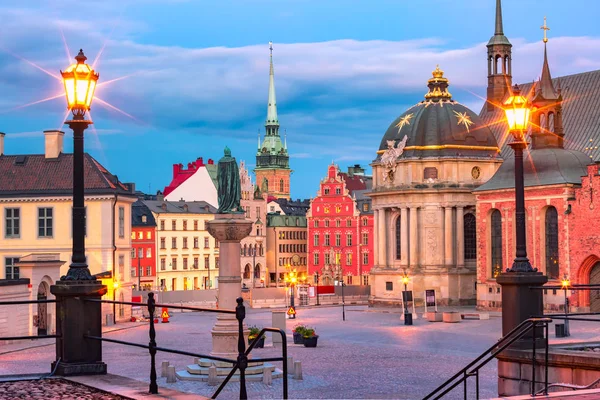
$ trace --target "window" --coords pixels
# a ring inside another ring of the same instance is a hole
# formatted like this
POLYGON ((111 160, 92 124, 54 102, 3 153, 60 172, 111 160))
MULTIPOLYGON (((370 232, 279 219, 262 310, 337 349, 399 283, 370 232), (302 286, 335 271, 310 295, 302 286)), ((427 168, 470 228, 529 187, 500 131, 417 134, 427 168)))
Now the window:
POLYGON ((340 195, 341 193, 341 189, 340 187, 336 187, 335 192, 336 195, 340 195))
POLYGON ((368 226, 368 218, 363 218, 362 221, 362 225, 364 226, 368 226))
POLYGON ((315 265, 319 265, 319 253, 314 253, 313 256, 313 264, 315 265))
POLYGON ((209 260, 210 260, 209 256, 205 256, 204 259, 204 267, 205 269, 209 269, 209 260))
POLYGON ((352 225, 352 220, 350 219, 349 218, 346 222, 346 226, 349 227, 353 226, 352 225))
POLYGON ((346 264, 347 266, 351 266, 352 264, 352 253, 347 253, 346 256, 346 264))
POLYGON ((330 212, 330 208, 329 206, 325 206, 324 209, 324 213, 326 213, 326 214, 330 212))
POLYGON ((166 259, 162 258, 160 261, 160 267, 161 271, 167 270, 166 269, 166 259))
POLYGON ((147 223, 147 216, 145 215, 143 215, 141 219, 142 219, 142 223, 147 223))
POLYGON ((15 265, 19 260, 19 258, 10 257, 6 257, 5 260, 5 279, 18 279, 20 278, 19 271, 19 267, 15 265))
POLYGON ((136 239, 136 232, 134 231, 132 231, 131 235, 131 239, 134 240, 136 239))
POLYGON ((125 211, 124 207, 119 207, 119 236, 120 238, 124 238, 125 234, 125 211))
POLYGON ((319 221, 317 220, 315 220, 313 224, 314 227, 317 228, 319 227, 319 221))
POLYGON ((183 220, 183 229, 184 231, 187 230, 187 220, 183 220))
POLYGON ((558 261, 559 257, 558 248, 558 214, 556 208, 552 206, 547 208, 545 216, 545 241, 546 247, 545 251, 546 261, 546 273, 549 279, 557 279, 559 276, 559 266, 558 261))
POLYGON ((175 249, 177 248, 177 238, 172 238, 172 247, 170 248, 175 249))
POLYGON ((152 257, 152 253, 151 248, 147 248, 146 251, 146 256, 147 258, 151 258, 152 257))
POLYGON ((284 183, 283 179, 280 179, 279 187, 279 191, 282 192, 284 191, 284 183))
POLYGON ((20 208, 5 208, 5 238, 20 238, 20 208))
POLYGON ((388 282, 390 281, 386 282, 386 291, 393 291, 393 282, 388 282))
POLYGON ((465 260, 475 260, 477 255, 476 230, 476 218, 472 213, 468 213, 463 216, 464 230, 464 256, 465 260))
POLYGON ((325 265, 330 265, 331 260, 330 255, 330 253, 328 252, 324 252, 324 261, 325 265))
POLYGON ((198 237, 194 237, 193 240, 193 245, 194 249, 198 249, 199 247, 199 239, 198 237))
POLYGON ((330 246, 330 236, 327 232, 325 235, 325 241, 324 245, 326 246, 330 246))
POLYGON ((329 188, 325 188, 324 190, 324 194, 327 195, 329 195, 330 191, 330 190, 329 188))
POLYGON ((247 206, 245 212, 245 214, 246 218, 250 218, 250 208, 251 207, 247 206))
POLYGON ((146 268, 146 276, 151 276, 151 268, 152 267, 148 266, 146 268))
POLYGON ((119 255, 118 263, 119 267, 119 275, 122 276, 124 275, 124 271, 125 259, 124 255, 119 255))
POLYGON ((362 235, 362 245, 366 246, 367 244, 368 246, 368 232, 363 232, 362 235))
POLYGON ((500 211, 496 209, 492 212, 491 219, 491 247, 492 249, 491 254, 492 276, 495 279, 502 270, 503 261, 502 258, 502 226, 501 215, 500 211))
POLYGON ((188 245, 188 239, 189 238, 185 237, 183 239, 183 249, 187 249, 188 248, 187 243, 188 245))
POLYGON ((193 222, 193 230, 196 231, 198 230, 198 222, 199 221, 195 220, 193 222))
POLYGON ((401 219, 399 216, 396 220, 395 225, 395 259, 400 261, 401 257, 401 219))
POLYGON ((369 275, 363 275, 363 285, 367 286, 368 284, 369 286, 369 275))
POLYGON ((172 270, 177 270, 177 259, 178 258, 174 257, 173 256, 171 264, 172 270))
POLYGON ((347 283, 348 285, 352 285, 353 283, 353 278, 352 280, 353 276, 352 275, 348 275, 346 279, 347 279, 347 283))
POLYGON ((188 269, 188 259, 187 257, 183 257, 183 269, 186 270, 188 269))
POLYGON ((260 208, 258 205, 256 208, 256 214, 257 218, 260 218, 261 213, 260 208))
POLYGON ((319 246, 319 235, 315 234, 313 237, 313 246, 319 246))
POLYGON ((138 239, 143 239, 143 232, 139 231, 141 232, 138 232, 138 239))
POLYGON ((341 246, 341 235, 340 233, 336 233, 335 236, 335 246, 341 246))
POLYGON ((136 268, 134 267, 132 267, 130 273, 131 277, 135 277, 136 275, 136 268))
POLYGON ((215 247, 214 245, 215 248, 219 248, 219 242, 216 238, 215 241, 215 247))
POLYGON ((204 247, 205 249, 209 248, 209 239, 208 237, 204 237, 204 247))
POLYGON ((194 269, 198 269, 199 267, 199 259, 198 257, 194 257, 193 260, 193 267, 194 269))
POLYGON ((53 237, 53 208, 38 208, 38 237, 53 237))
POLYGON ((341 206, 336 206, 336 213, 340 213, 341 211, 341 206))
POLYGON ((152 239, 152 233, 149 231, 148 230, 146 237, 148 239, 152 239))
POLYGON ((338 219, 336 219, 336 227, 340 227, 341 225, 341 221, 338 219))
POLYGON ((138 256, 139 258, 143 258, 144 256, 143 248, 139 248, 138 251, 138 256))
POLYGON ((161 221, 160 222, 160 230, 164 231, 165 229, 165 221, 163 220, 161 221))
POLYGON ((329 220, 325 220, 325 227, 329 227, 329 220))
POLYGON ((352 246, 352 235, 351 233, 347 233, 346 236, 346 246, 352 246))
POLYGON ((132 259, 136 258, 136 252, 135 248, 132 248, 131 251, 131 257, 132 259))
POLYGON ((173 220, 172 223, 172 230, 175 231, 176 229, 176 220, 173 220))
POLYGON ((367 203, 363 203, 362 208, 363 212, 368 212, 369 210, 369 204, 367 203))
POLYGON ((363 265, 368 265, 369 261, 368 253, 364 252, 366 253, 363 253, 363 265))
POLYGON ((215 257, 215 268, 217 268, 218 270, 219 266, 219 257, 215 257))
POLYGON ((164 238, 160 238, 160 248, 162 249, 166 249, 166 239, 164 238))

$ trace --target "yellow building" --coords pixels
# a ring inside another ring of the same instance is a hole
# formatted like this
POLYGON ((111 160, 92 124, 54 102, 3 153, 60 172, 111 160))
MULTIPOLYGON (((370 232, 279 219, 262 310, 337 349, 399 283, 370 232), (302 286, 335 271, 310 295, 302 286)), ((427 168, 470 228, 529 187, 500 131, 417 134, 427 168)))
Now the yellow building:
MULTIPOLYGON (((0 261, 3 265, 0 277, 4 279, 21 279, 18 261, 26 256, 41 254, 53 254, 64 263, 57 275, 44 277, 44 291, 68 272, 72 251, 72 190, 73 154, 63 154, 63 143, 64 133, 60 131, 45 131, 45 154, 17 155, 4 155, 4 134, 0 134, 0 210, 1 214, 0 261)), ((127 301, 131 299, 130 259, 131 253, 131 205, 136 199, 129 186, 122 183, 86 152, 84 160, 85 178, 86 234, 86 255, 91 274, 99 274, 110 289, 105 298, 127 301), (114 283, 117 282, 116 294, 114 283)), ((129 319, 129 307, 116 307, 117 319, 129 319)), ((112 314, 112 306, 105 306, 102 314, 112 314)), ((51 293, 40 293, 49 297, 51 293)))
POLYGON ((157 226, 156 236, 157 240, 157 285, 162 290, 192 290, 216 288, 219 269, 219 247, 215 240, 208 232, 206 222, 213 219, 217 209, 204 201, 178 202, 169 201, 159 198, 159 200, 147 200, 142 202, 151 210, 156 220, 157 226))

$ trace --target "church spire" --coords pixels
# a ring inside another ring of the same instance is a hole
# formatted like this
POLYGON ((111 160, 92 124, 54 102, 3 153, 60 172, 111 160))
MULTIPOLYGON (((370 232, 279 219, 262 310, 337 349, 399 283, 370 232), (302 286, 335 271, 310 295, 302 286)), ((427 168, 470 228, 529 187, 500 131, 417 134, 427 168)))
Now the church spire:
MULTIPOLYGON (((278 126, 279 124, 277 115, 277 111, 275 89, 274 77, 273 58, 273 43, 269 41, 270 57, 269 87, 268 98, 268 109, 266 122, 266 126, 278 126)), ((277 129, 270 133, 273 134, 278 134, 277 129)))
POLYGON ((548 42, 547 31, 551 29, 547 27, 547 20, 544 16, 544 25, 540 29, 544 30, 544 36, 543 40, 544 44, 544 58, 542 72, 541 76, 540 81, 539 89, 543 98, 548 100, 553 99, 558 99, 558 94, 553 85, 550 71, 547 56, 547 44, 548 42))
POLYGON ((504 35, 503 31, 502 10, 501 4, 501 0, 496 0, 496 9, 495 30, 495 35, 504 35))

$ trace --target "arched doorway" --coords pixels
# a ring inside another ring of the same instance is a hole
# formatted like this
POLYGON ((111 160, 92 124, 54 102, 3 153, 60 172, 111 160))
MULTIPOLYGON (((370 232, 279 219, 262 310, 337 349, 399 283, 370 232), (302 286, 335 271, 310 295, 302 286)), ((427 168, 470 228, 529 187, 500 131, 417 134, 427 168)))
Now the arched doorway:
POLYGON ((260 268, 261 270, 261 265, 259 264, 258 263, 255 267, 254 274, 254 278, 256 279, 260 279, 261 275, 260 268))
MULTIPOLYGON (((590 312, 600 312, 600 290, 596 289, 596 290, 589 290, 590 302, 590 312)), ((589 283, 592 284, 600 284, 600 262, 596 262, 590 272, 590 276, 589 283)))
POLYGON ((244 279, 250 279, 251 275, 250 274, 251 267, 250 264, 246 264, 244 269, 243 278, 244 279))
MULTIPOLYGON (((48 307, 47 303, 38 303, 37 308, 37 325, 38 335, 48 335, 48 307)), ((49 288, 47 283, 42 281, 39 285, 37 295, 37 300, 46 300, 49 292, 49 288)))

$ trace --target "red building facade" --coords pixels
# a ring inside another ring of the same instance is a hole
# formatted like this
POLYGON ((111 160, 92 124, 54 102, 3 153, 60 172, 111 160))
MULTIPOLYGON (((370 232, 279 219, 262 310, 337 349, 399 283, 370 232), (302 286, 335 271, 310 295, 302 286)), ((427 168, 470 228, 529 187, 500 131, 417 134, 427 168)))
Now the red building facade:
POLYGON ((307 215, 308 263, 308 274, 316 279, 316 274, 319 274, 319 283, 323 285, 331 285, 336 281, 343 279, 347 285, 367 285, 369 272, 373 264, 373 214, 370 208, 370 200, 365 199, 358 201, 357 194, 360 198, 362 193, 350 193, 336 165, 329 165, 326 178, 321 181, 318 196, 311 200, 311 205, 307 215))
POLYGON ((156 222, 152 213, 139 199, 132 207, 132 233, 131 270, 131 278, 136 288, 146 290, 151 290, 157 285, 156 280, 156 222))

